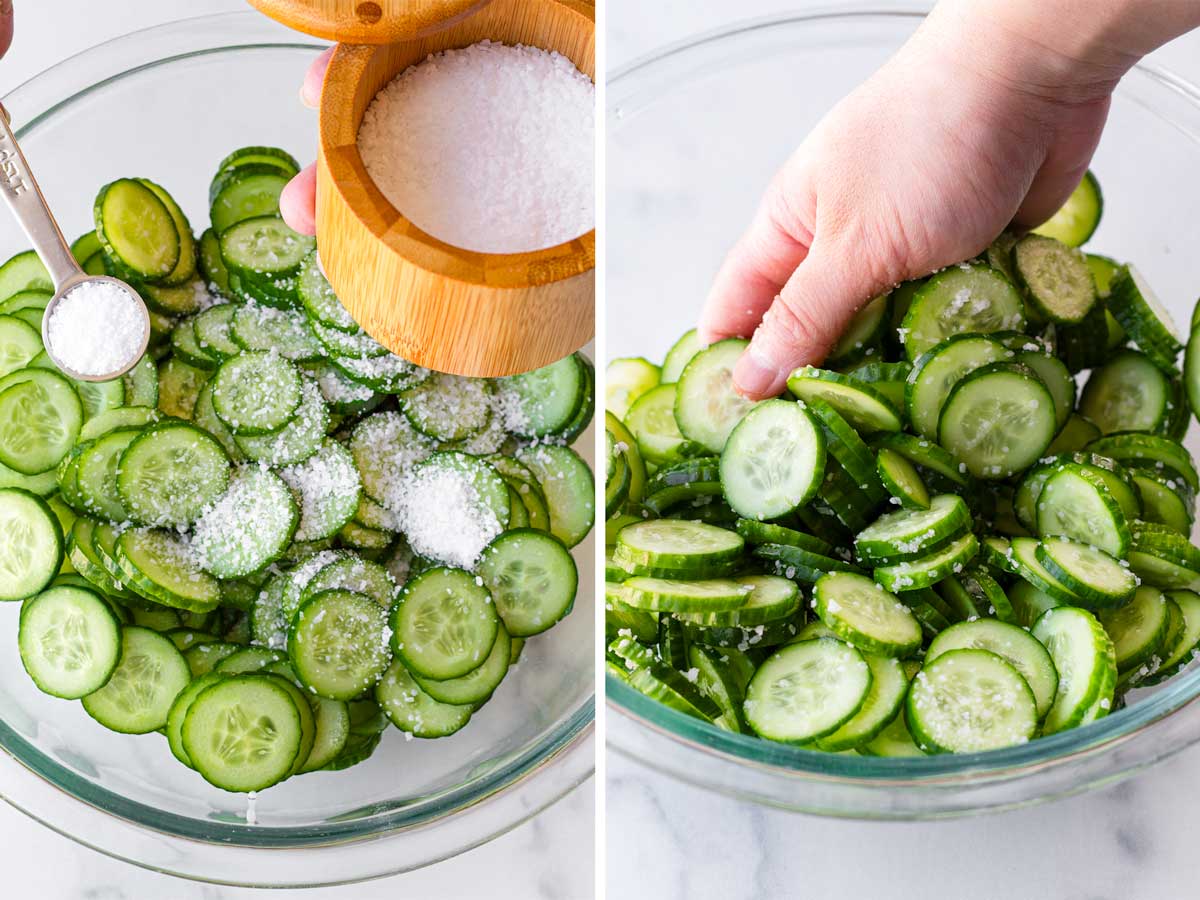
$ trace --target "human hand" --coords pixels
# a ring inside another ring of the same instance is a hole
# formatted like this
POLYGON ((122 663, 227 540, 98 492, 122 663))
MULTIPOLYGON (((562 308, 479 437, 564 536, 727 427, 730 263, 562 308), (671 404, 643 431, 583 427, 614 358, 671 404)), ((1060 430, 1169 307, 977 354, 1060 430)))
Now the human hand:
POLYGON ((13 35, 13 20, 14 16, 12 0, 0 0, 0 58, 4 55, 11 46, 13 35))
MULTIPOLYGON (((979 253, 1007 226, 1034 227, 1054 213, 1082 178, 1102 131, 1112 91, 1123 72, 1158 40, 1157 35, 1111 38, 1051 49, 1035 24, 1043 14, 1036 3, 1018 15, 1022 0, 944 0, 897 55, 839 104, 817 126, 772 181, 751 224, 729 254, 717 276, 701 316, 700 337, 707 342, 754 333, 734 372, 735 387, 753 400, 781 393, 793 368, 821 361, 860 306, 899 283, 979 253)), ((1101 0, 1116 15, 1132 4, 1101 0)))
MULTIPOLYGON (((280 213, 289 226, 297 232, 308 235, 314 235, 316 231, 315 216, 316 168, 314 163, 306 167, 286 185, 280 196, 280 213)), ((324 77, 335 47, 330 47, 321 53, 312 63, 306 73, 300 91, 300 99, 308 107, 318 109, 324 77)))

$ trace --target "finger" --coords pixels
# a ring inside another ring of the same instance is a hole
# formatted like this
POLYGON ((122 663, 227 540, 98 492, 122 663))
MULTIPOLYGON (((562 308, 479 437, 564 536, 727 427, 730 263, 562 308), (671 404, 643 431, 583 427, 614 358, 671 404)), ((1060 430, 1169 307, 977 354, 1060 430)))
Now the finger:
POLYGON ((279 199, 280 213, 285 222, 296 232, 308 235, 315 235, 316 169, 315 163, 305 168, 285 185, 279 199))
POLYGON ((733 336, 750 336, 784 285, 807 256, 812 239, 811 230, 796 211, 809 203, 807 178, 799 173, 776 179, 766 194, 749 227, 726 257, 715 279, 702 312, 698 329, 701 340, 707 343, 733 336))
POLYGON ((12 0, 0 0, 0 58, 4 55, 11 46, 13 35, 13 23, 14 17, 12 0))
POLYGON ((1099 141, 1108 105, 1105 98, 1103 113, 1098 117, 1085 115, 1078 124, 1072 121, 1060 123, 1058 135, 1049 154, 1039 169, 1014 218, 1014 222, 1020 227, 1033 228, 1045 222, 1060 209, 1083 179, 1099 141))
POLYGON ((300 97, 303 104, 314 109, 318 108, 325 74, 336 46, 331 46, 322 52, 312 63, 305 74, 300 93, 300 97))
POLYGON ((736 364, 733 375, 735 388, 744 395, 755 400, 778 395, 784 390, 788 375, 799 366, 817 364, 824 359, 859 307, 878 292, 878 288, 861 275, 857 266, 838 265, 838 260, 846 257, 823 248, 818 244, 791 277, 765 315, 748 348, 736 364))

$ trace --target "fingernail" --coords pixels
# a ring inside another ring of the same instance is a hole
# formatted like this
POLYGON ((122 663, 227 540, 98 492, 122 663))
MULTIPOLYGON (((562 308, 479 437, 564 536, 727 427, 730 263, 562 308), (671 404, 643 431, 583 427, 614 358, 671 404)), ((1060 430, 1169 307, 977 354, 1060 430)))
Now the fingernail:
POLYGON ((734 387, 740 393, 752 399, 756 399, 777 395, 782 387, 780 374, 777 368, 761 357, 756 349, 752 346, 738 359, 733 372, 734 387))
POLYGON ((298 93, 301 104, 310 109, 317 109, 317 105, 308 100, 303 84, 298 93))

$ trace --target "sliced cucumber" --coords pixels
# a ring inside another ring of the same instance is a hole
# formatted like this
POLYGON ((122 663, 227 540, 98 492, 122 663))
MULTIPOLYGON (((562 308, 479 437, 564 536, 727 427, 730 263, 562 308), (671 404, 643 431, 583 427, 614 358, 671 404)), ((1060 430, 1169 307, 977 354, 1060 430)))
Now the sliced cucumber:
POLYGON ((771 400, 758 405, 747 414, 729 436, 721 456, 721 480, 726 500, 740 516, 759 520, 781 517, 805 503, 818 491, 825 469, 825 442, 822 432, 802 405, 784 400, 771 400))
POLYGON ((1050 655, 1043 645, 1023 628, 992 619, 982 618, 953 625, 937 635, 930 644, 925 657, 925 664, 931 663, 946 652, 963 649, 978 649, 990 651, 1008 662, 1026 681, 1033 693, 1039 720, 1046 715, 1054 702, 1058 686, 1058 675, 1050 655))
POLYGON ((736 392, 733 387, 732 374, 734 365, 750 342, 740 339, 728 339, 712 345, 698 352, 687 365, 679 377, 675 405, 675 415, 681 434, 717 455, 722 451, 732 430, 754 404, 736 392))
POLYGON ((814 586, 813 597, 820 620, 843 639, 864 651, 899 658, 907 657, 922 644, 922 633, 920 625, 912 613, 898 597, 881 588, 871 579, 858 574, 833 572, 821 577, 814 586))
POLYGON ((1005 331, 1023 331, 1025 326, 1025 311, 1023 302, 1018 292, 1004 275, 986 265, 965 263, 945 269, 929 278, 916 290, 900 331, 902 343, 910 360, 916 360, 920 355, 952 335, 969 333, 988 334, 1005 331))

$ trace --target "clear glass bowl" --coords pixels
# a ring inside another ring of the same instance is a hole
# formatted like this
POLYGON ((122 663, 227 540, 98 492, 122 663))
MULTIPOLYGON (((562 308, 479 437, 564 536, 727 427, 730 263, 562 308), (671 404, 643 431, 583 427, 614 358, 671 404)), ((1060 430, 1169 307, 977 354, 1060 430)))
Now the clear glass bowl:
MULTIPOLYGON (((717 266, 748 220, 770 176, 827 109, 884 61, 915 30, 920 14, 863 8, 843 12, 803 14, 752 22, 664 49, 622 68, 607 83, 608 353, 661 359, 671 342, 694 321, 717 266)), ((1200 740, 1200 671, 1194 670, 1095 724, 995 753, 893 760, 827 754, 728 733, 660 705, 611 677, 606 680, 608 747, 686 782, 777 807, 837 816, 904 819, 959 815, 1031 803, 1079 791, 1129 774, 1200 740)), ((1094 163, 1106 197, 1103 222, 1089 247, 1138 264, 1180 323, 1187 324, 1198 289, 1194 248, 1200 245, 1200 221, 1195 214, 1195 192, 1186 190, 1200 170, 1200 91, 1169 73, 1141 65, 1124 79, 1114 98, 1109 124, 1094 163)), ((1187 442, 1194 455, 1200 447, 1195 427, 1187 442)))
MULTIPOLYGON (((590 539, 576 550, 582 589, 573 613, 548 635, 530 641, 520 664, 465 730, 445 740, 409 741, 391 728, 373 758, 349 771, 304 775, 263 793, 256 800, 257 826, 246 825, 247 797, 219 791, 176 762, 160 735, 133 737, 109 732, 90 719, 79 705, 40 694, 23 670, 14 646, 19 604, 0 604, 0 628, 8 650, 0 656, 0 796, 50 827, 96 849, 150 868, 204 880, 253 885, 331 884, 404 871, 457 854, 502 833, 532 816, 588 777, 594 769, 594 544, 590 539)), ((320 45, 253 12, 200 17, 136 32, 88 50, 42 73, 3 98, 26 154, 69 239, 90 228, 92 202, 100 185, 120 176, 148 176, 171 189, 194 223, 207 222, 207 186, 217 164, 231 149, 248 144, 277 144, 306 159, 315 154, 316 118, 296 99, 300 77, 320 45)), ((0 215, 0 256, 27 246, 12 218, 0 215)), ((590 431, 579 446, 591 447, 590 431)))

